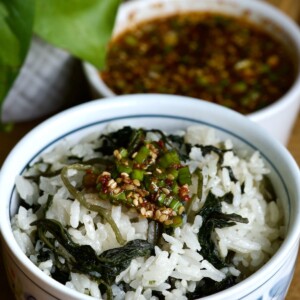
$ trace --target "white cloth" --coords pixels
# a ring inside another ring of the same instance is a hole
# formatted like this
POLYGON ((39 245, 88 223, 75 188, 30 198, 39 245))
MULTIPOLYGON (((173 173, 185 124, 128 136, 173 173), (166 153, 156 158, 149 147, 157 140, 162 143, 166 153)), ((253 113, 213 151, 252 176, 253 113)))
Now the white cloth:
POLYGON ((66 52, 42 41, 41 39, 34 37, 24 64, 19 75, 14 83, 5 100, 2 113, 2 119, 4 122, 11 121, 23 121, 32 119, 47 115, 56 111, 64 105, 69 91, 71 87, 72 69, 76 60, 66 52))

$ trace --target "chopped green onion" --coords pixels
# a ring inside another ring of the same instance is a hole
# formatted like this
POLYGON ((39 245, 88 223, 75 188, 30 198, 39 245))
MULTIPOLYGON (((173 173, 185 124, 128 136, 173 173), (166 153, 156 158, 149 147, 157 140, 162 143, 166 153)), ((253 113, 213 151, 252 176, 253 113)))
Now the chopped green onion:
POLYGON ((128 156, 128 152, 127 149, 123 148, 122 147, 119 151, 120 154, 122 158, 126 158, 128 156))
POLYGON ((116 164, 118 172, 121 173, 125 173, 130 174, 132 172, 132 168, 131 166, 120 163, 116 164))
POLYGON ((191 174, 188 167, 186 166, 184 167, 179 169, 178 172, 178 181, 180 185, 188 184, 189 186, 192 182, 191 181, 191 174))
POLYGON ((147 158, 150 152, 150 151, 146 146, 142 146, 139 150, 137 154, 134 158, 135 161, 140 164, 144 162, 147 158))
POLYGON ((161 204, 159 205, 163 205, 166 198, 166 194, 162 193, 161 193, 158 198, 157 201, 161 204))
POLYGON ((173 199, 169 205, 170 209, 171 208, 177 213, 179 208, 180 206, 181 208, 182 204, 179 200, 175 199, 173 199))
POLYGON ((136 179, 140 181, 142 181, 144 177, 144 170, 138 169, 133 169, 132 174, 131 172, 131 177, 132 179, 136 179))
POLYGON ((178 154, 175 150, 171 150, 171 151, 165 153, 159 160, 159 165, 163 168, 167 168, 175 164, 180 164, 180 160, 178 154))

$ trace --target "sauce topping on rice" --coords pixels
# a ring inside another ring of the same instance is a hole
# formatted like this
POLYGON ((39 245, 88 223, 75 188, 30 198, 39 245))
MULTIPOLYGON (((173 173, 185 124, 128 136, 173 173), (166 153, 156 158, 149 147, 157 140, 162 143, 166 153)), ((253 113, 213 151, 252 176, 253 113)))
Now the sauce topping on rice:
POLYGON ((245 114, 251 113, 276 101, 291 87, 295 78, 295 70, 292 59, 287 50, 283 45, 268 33, 245 20, 211 13, 186 13, 152 20, 141 23, 116 37, 111 43, 107 55, 106 67, 100 75, 106 84, 117 94, 146 93, 162 93, 184 95, 202 99, 223 105, 245 114))
POLYGON ((189 191, 189 186, 191 183, 191 174, 188 167, 181 163, 179 155, 176 150, 162 139, 155 141, 146 141, 146 131, 140 129, 133 132, 127 148, 122 147, 113 151, 114 160, 112 164, 108 166, 108 169, 100 173, 92 170, 87 170, 83 180, 83 185, 87 188, 93 188, 97 190, 101 199, 107 199, 116 204, 121 204, 137 209, 142 216, 156 221, 162 223, 167 226, 178 226, 182 225, 182 214, 185 209, 185 202, 190 200, 189 191))

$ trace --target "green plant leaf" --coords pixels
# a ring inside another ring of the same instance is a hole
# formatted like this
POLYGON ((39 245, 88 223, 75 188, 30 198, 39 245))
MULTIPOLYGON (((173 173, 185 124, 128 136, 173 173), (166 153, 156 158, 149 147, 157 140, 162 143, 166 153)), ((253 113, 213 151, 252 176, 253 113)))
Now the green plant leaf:
POLYGON ((1 114, 1 110, 4 99, 17 76, 27 54, 32 35, 34 15, 34 0, 0 0, 0 39, 1 43, 0 52, 0 116, 1 114))
POLYGON ((100 68, 104 65, 105 56, 107 44, 110 39, 116 16, 117 10, 121 0, 70 0, 66 1, 58 0, 36 0, 36 16, 34 28, 35 33, 54 46, 64 49, 76 57, 89 62, 100 68))

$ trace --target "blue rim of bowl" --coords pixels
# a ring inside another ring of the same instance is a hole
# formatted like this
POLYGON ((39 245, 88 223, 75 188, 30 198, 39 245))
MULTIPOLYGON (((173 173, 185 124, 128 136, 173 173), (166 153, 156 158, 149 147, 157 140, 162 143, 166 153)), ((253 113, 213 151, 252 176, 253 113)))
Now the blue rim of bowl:
MULTIPOLYGON (((51 146, 61 140, 75 133, 85 129, 93 127, 97 125, 104 124, 108 124, 116 121, 129 119, 148 118, 154 118, 171 119, 185 121, 193 123, 199 124, 213 128, 217 130, 225 133, 239 140, 245 144, 249 147, 254 151, 259 151, 260 155, 267 161, 276 173, 280 180, 284 188, 288 201, 289 215, 291 215, 291 207, 290 196, 286 185, 284 180, 279 171, 268 157, 268 156, 261 151, 255 146, 244 138, 237 134, 229 130, 208 122, 197 119, 179 116, 174 115, 154 114, 131 114, 133 115, 128 115, 110 118, 104 119, 86 124, 64 133, 51 141, 36 153, 32 157, 23 168, 20 174, 22 174, 27 167, 42 153, 51 146)), ((271 279, 283 267, 281 266, 276 273, 265 281, 257 288, 246 295, 242 296, 241 300, 254 292, 271 279)), ((9 202, 9 214, 11 219, 11 205, 15 192, 15 185, 12 191, 9 202)), ((287 226, 289 228, 290 223, 289 219, 287 226)), ((26 277, 28 276, 23 272, 26 277)), ((41 289, 45 291, 42 287, 41 289)), ((248 278, 252 276, 250 275, 248 278)))

